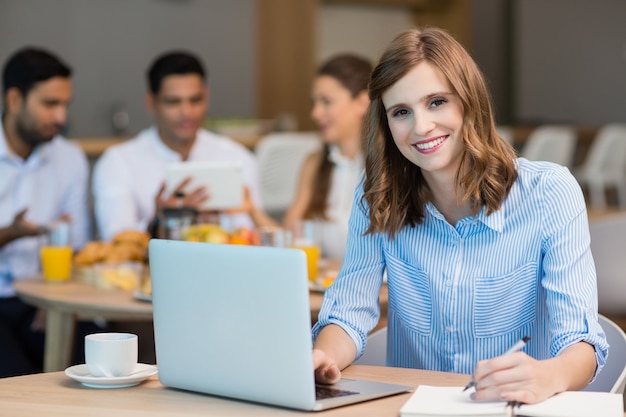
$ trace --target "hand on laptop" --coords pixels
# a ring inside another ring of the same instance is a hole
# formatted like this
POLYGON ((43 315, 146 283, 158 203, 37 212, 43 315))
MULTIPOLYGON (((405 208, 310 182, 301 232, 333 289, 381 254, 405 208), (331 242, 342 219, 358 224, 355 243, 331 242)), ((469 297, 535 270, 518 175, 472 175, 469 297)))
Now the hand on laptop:
POLYGON ((333 384, 340 380, 341 374, 340 370, 336 363, 321 349, 313 349, 313 362, 316 382, 326 384, 333 384))
POLYGON ((356 347, 350 336, 339 326, 335 324, 329 324, 323 328, 317 336, 313 349, 313 362, 316 381, 320 383, 332 384, 338 381, 341 376, 341 370, 350 365, 354 360, 356 356, 356 347))

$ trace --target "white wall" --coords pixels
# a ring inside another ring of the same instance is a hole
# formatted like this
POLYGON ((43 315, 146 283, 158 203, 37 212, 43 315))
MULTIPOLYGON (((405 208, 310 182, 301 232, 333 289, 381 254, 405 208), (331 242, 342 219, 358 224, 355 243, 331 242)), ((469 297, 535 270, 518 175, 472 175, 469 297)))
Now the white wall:
MULTIPOLYGON (((144 107, 145 71, 155 55, 172 48, 187 48, 201 56, 209 70, 212 93, 210 115, 218 117, 231 116, 255 116, 256 99, 255 0, 0 0, 0 62, 17 48, 26 45, 44 46, 58 52, 74 69, 75 98, 71 108, 69 135, 74 137, 107 136, 113 133, 111 122, 112 107, 119 102, 126 106, 131 116, 129 135, 149 124, 151 120, 144 107)), ((626 2, 622 0, 513 0, 514 66, 512 100, 513 122, 574 122, 579 124, 596 125, 612 121, 626 121, 626 2)), ((322 4, 318 11, 317 61, 320 63, 334 53, 350 51, 364 55, 374 61, 396 34, 413 25, 410 13, 399 7, 359 6, 322 4)), ((502 25, 497 19, 499 12, 487 10, 500 0, 474 0, 473 24, 476 37, 473 53, 486 72, 496 99, 506 99, 502 62, 505 52, 500 40, 502 25)))
MULTIPOLYGON (((626 0, 512 0, 512 27, 507 28, 505 3, 500 0, 473 0, 472 9, 473 47, 471 52, 485 74, 496 104, 496 116, 509 116, 511 123, 571 123, 594 126, 609 122, 626 122, 626 0), (503 32, 511 29, 513 50, 508 50, 503 32), (506 75, 508 54, 513 56, 512 75, 506 75)), ((347 5, 322 5, 318 13, 318 58, 319 62, 336 52, 353 51, 369 57, 374 61, 397 33, 413 25, 410 14, 403 8, 347 5)))
POLYGON ((501 0, 480 0, 473 2, 471 12, 474 23, 472 30, 472 48, 471 53, 484 75, 494 102, 496 121, 505 124, 512 117, 509 106, 510 94, 510 78, 507 72, 507 58, 508 50, 507 39, 505 34, 508 29, 506 18, 506 2, 501 0))
POLYGON ((361 5, 357 6, 349 5, 322 4, 318 9, 317 24, 317 60, 320 64, 331 56, 337 53, 350 52, 359 54, 369 59, 374 63, 378 60, 380 55, 397 34, 413 26, 411 13, 405 8, 386 6, 386 7, 361 5))
POLYGON ((585 125, 598 125, 609 122, 626 122, 626 0, 516 0, 514 4, 515 28, 515 48, 514 109, 518 121, 575 123, 585 125))
POLYGON ((200 56, 209 71, 209 82, 212 93, 209 114, 213 116, 254 116, 256 101, 255 0, 224 1, 220 0, 0 0, 0 63, 18 48, 27 45, 46 47, 58 53, 74 70, 74 100, 71 106, 68 137, 110 136, 114 133, 111 121, 112 108, 120 102, 130 113, 130 127, 127 133, 132 134, 150 124, 151 119, 144 106, 144 94, 146 90, 145 72, 155 56, 169 49, 180 48, 189 50, 200 56))

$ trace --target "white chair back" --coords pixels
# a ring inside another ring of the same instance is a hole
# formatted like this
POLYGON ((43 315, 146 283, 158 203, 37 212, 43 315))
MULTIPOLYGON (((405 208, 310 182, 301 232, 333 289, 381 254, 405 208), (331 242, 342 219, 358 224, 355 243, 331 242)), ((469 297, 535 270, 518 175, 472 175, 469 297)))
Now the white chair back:
POLYGON ((604 367, 593 382, 583 389, 583 391, 605 392, 623 394, 626 383, 626 335, 623 330, 612 321, 603 315, 599 315, 599 322, 603 329, 610 347, 607 361, 604 367))
POLYGON ((589 227, 591 240, 591 248, 596 269, 597 279, 599 311, 604 314, 626 316, 626 257, 624 253, 626 246, 626 214, 616 214, 590 221, 589 227))
POLYGON ((258 143, 255 148, 259 169, 262 199, 265 212, 279 218, 290 206, 295 196, 302 163, 309 154, 321 148, 322 144, 319 134, 312 132, 279 132, 266 135, 258 143))
POLYGON ((368 336, 365 350, 362 356, 352 363, 359 365, 386 366, 387 336, 387 328, 385 327, 372 333, 368 336))
POLYGON ((607 188, 616 188, 619 207, 626 208, 626 124, 607 124, 600 129, 593 140, 584 162, 580 169, 576 172, 576 176, 581 185, 589 190, 590 205, 595 209, 603 209, 607 207, 606 194, 607 188))
POLYGON ((533 130, 527 139, 526 143, 522 149, 521 156, 530 160, 537 161, 547 161, 570 167, 573 162, 577 139, 576 131, 572 126, 549 125, 544 125, 533 130))
POLYGON ((509 126, 501 125, 497 125, 496 129, 498 133, 502 138, 505 141, 512 145, 514 144, 514 131, 513 127, 509 126))

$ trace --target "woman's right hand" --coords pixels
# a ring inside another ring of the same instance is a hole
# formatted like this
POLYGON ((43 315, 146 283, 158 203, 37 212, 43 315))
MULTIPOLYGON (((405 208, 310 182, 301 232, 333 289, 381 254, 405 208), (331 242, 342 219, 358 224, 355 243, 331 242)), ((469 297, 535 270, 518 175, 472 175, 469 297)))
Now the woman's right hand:
POLYGON ((341 370, 348 366, 354 361, 356 354, 356 346, 350 337, 342 328, 335 324, 329 324, 322 329, 318 335, 312 351, 315 378, 318 383, 327 384, 332 384, 337 382, 341 377, 341 370))
POLYGON ((315 379, 317 383, 326 384, 332 384, 338 382, 341 376, 341 371, 335 362, 321 349, 313 349, 313 360, 315 379))

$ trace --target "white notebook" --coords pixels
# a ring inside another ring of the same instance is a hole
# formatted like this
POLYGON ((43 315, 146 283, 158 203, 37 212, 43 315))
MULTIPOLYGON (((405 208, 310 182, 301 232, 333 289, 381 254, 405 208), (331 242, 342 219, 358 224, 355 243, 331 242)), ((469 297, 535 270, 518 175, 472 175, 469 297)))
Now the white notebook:
MULTIPOLYGON (((401 417, 439 417, 443 416, 468 417, 507 416, 506 402, 481 402, 470 400, 470 392, 463 392, 463 387, 439 387, 420 385, 401 409, 400 413, 401 417)), ((541 403, 529 405, 525 404, 515 410, 515 414, 531 417, 620 417, 624 416, 622 395, 599 392, 563 392, 552 397, 541 403)))

